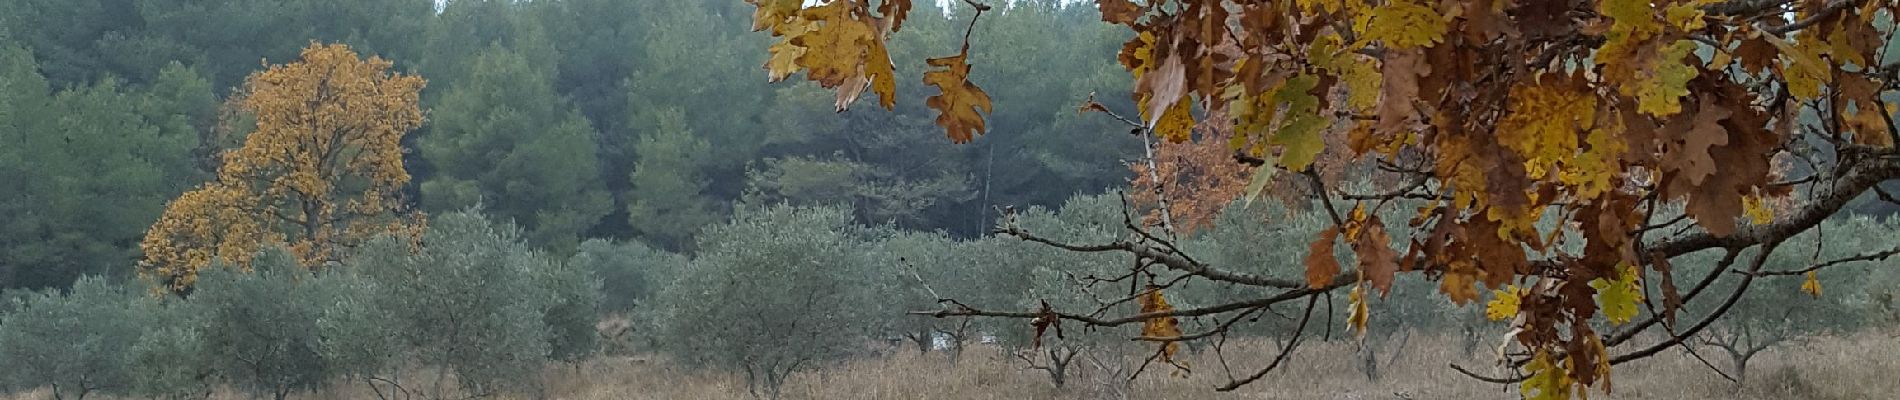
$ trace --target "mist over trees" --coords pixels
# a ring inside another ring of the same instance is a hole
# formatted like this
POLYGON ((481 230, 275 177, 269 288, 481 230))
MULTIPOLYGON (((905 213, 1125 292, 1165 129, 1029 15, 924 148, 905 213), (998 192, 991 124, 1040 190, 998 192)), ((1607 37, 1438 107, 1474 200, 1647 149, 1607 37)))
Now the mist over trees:
POLYGON ((1714 3, 1678 4, 1666 15, 1594 13, 1563 19, 1564 34, 1519 32, 1519 13, 1408 0, 1284 5, 1274 15, 1214 12, 1220 1, 993 1, 282 0, 0 0, 0 253, 0 393, 194 399, 229 391, 284 400, 333 390, 380 398, 550 397, 548 371, 631 359, 726 378, 755 398, 797 396, 786 389, 840 364, 914 353, 959 368, 984 348, 1059 393, 1127 399, 1145 375, 1221 374, 1221 391, 1261 380, 1307 343, 1350 345, 1354 375, 1376 383, 1423 338, 1447 338, 1510 374, 1459 373, 1547 398, 1607 386, 1610 366, 1676 348, 1735 383, 1764 379, 1757 356, 1827 338, 1895 328, 1897 306, 1900 156, 1889 102, 1900 101, 1892 7, 1854 0, 1800 7, 1822 16, 1800 22, 1714 3), (1702 72, 1657 83, 1593 56, 1664 58, 1630 65, 1669 64, 1702 72), (1526 62, 1477 58, 1537 50, 1542 64, 1481 74, 1477 70, 1526 62), (1463 21, 1498 16, 1510 33, 1472 23, 1392 25, 1401 19, 1463 21), (1840 42, 1814 58, 1781 38, 1840 42), (1227 365, 1230 350, 1268 353, 1261 365, 1227 365), (1852 38, 1807 37, 1814 25, 1852 38), (1876 19, 1842 12, 1860 4, 1876 19))

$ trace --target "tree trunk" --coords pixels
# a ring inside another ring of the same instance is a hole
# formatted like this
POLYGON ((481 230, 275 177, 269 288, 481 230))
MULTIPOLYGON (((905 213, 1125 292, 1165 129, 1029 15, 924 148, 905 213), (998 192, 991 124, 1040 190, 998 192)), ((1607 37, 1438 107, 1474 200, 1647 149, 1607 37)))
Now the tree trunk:
POLYGON ((919 334, 913 333, 911 334, 906 334, 905 337, 911 340, 915 345, 920 354, 927 354, 931 349, 931 336, 927 333, 919 334))
POLYGON ((1050 360, 1050 364, 1047 371, 1050 376, 1052 384, 1058 389, 1066 386, 1066 371, 1074 357, 1080 351, 1076 349, 1071 349, 1065 353, 1053 347, 1046 352, 1050 360))
POLYGON ((1377 354, 1377 348, 1370 345, 1368 340, 1368 344, 1362 345, 1360 349, 1361 356, 1361 367, 1362 371, 1369 381, 1377 382, 1382 378, 1379 369, 1377 354))

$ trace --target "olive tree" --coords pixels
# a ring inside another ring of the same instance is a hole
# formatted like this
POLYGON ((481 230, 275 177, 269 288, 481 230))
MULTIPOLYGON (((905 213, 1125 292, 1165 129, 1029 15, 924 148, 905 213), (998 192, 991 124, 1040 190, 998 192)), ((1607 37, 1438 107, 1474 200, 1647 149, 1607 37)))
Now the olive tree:
MULTIPOLYGON (((1138 299, 1154 287, 1167 285, 1166 277, 1147 276, 1129 273, 1136 260, 1123 254, 1067 251, 1005 237, 991 237, 998 261, 1007 260, 1015 272, 1006 275, 1025 282, 1012 301, 1000 303, 1016 307, 1035 308, 1046 305, 1056 308, 1106 308, 1123 311, 1133 311, 1141 308, 1138 299)), ((1060 324, 1026 330, 1019 322, 1004 330, 1001 338, 1015 345, 1014 355, 1029 368, 1046 372, 1053 386, 1060 388, 1067 386, 1076 361, 1087 361, 1107 385, 1101 388, 1118 394, 1125 390, 1126 375, 1131 373, 1152 354, 1151 350, 1139 349, 1124 337, 1141 333, 1136 326, 1086 329, 1062 329, 1060 324)), ((1072 197, 1056 210, 1034 207, 1005 215, 997 222, 1000 230, 1025 230, 1061 240, 1112 240, 1126 233, 1124 226, 1134 220, 1117 194, 1098 194, 1072 197)))
POLYGON ((920 352, 927 352, 939 345, 937 340, 944 340, 950 361, 955 362, 966 344, 982 331, 974 318, 940 319, 908 315, 911 311, 930 310, 937 306, 937 301, 950 295, 975 300, 993 292, 986 284, 1002 271, 985 270, 986 265, 968 257, 971 244, 958 241, 941 232, 894 231, 877 239, 871 265, 874 269, 878 284, 889 297, 889 301, 883 302, 876 315, 887 321, 884 333, 909 341, 920 352))
POLYGON ((851 223, 851 212, 835 208, 778 206, 740 209, 727 224, 707 228, 698 239, 698 256, 681 272, 678 279, 660 293, 662 349, 685 362, 742 373, 752 394, 775 399, 786 380, 797 373, 849 355, 867 339, 873 319, 863 313, 877 300, 868 292, 860 228, 851 223))
POLYGON ((300 266, 295 256, 280 248, 264 251, 252 264, 250 273, 239 271, 234 268, 216 265, 203 271, 190 300, 202 315, 203 330, 198 333, 205 353, 211 357, 211 366, 229 383, 255 395, 267 395, 281 400, 294 391, 313 389, 328 378, 318 336, 319 302, 323 290, 308 270, 300 266))
MULTIPOLYGON (((142 327, 144 332, 132 347, 128 362, 134 384, 134 394, 148 398, 181 399, 200 399, 208 397, 218 382, 216 355, 207 349, 205 337, 209 315, 202 311, 199 303, 171 296, 164 297, 147 309, 147 318, 142 327)), ((264 299, 260 301, 282 301, 282 299, 264 299)))
POLYGON ((386 236, 370 243, 355 268, 376 287, 372 308, 388 311, 391 331, 399 347, 418 363, 435 369, 435 376, 410 389, 440 396, 446 393, 451 372, 463 396, 480 396, 533 389, 538 380, 533 378, 551 355, 552 330, 547 324, 548 312, 562 305, 561 296, 551 293, 548 279, 537 276, 551 269, 562 269, 547 257, 527 247, 514 225, 492 223, 472 212, 454 212, 433 219, 420 248, 411 253, 403 250, 407 243, 386 236))
POLYGON ((109 284, 97 277, 86 277, 77 281, 69 293, 64 295, 52 290, 27 294, 14 300, 13 311, 0 318, 0 366, 0 381, 7 386, 26 388, 49 386, 55 399, 82 399, 92 393, 127 394, 133 385, 127 362, 133 345, 140 337, 140 324, 150 303, 125 288, 109 284))

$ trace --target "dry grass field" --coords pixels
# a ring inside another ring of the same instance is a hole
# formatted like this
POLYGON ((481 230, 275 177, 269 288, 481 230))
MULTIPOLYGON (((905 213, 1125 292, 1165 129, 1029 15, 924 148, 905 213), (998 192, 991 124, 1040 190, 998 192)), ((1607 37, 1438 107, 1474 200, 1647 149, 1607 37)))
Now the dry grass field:
MULTIPOLYGON (((1024 369, 1021 362, 992 347, 974 347, 953 365, 942 353, 921 354, 904 350, 887 357, 851 361, 796 376, 783 391, 788 399, 1317 399, 1518 399, 1514 388, 1475 381, 1445 367, 1449 361, 1487 372, 1490 364, 1484 356, 1459 354, 1455 340, 1422 337, 1412 339, 1407 349, 1382 370, 1384 379, 1370 382, 1358 369, 1354 346, 1348 342, 1305 344, 1288 367, 1234 393, 1217 393, 1211 389, 1225 378, 1211 354, 1183 353, 1196 370, 1190 377, 1170 377, 1166 369, 1152 370, 1120 389, 1091 363, 1078 357, 1068 388, 1054 389, 1043 371, 1024 369)), ((1617 368, 1611 393, 1591 392, 1592 399, 1890 399, 1900 388, 1900 340, 1884 334, 1864 334, 1847 337, 1831 337, 1769 351, 1751 364, 1748 384, 1737 386, 1708 371, 1694 359, 1673 351, 1617 368)), ((574 366, 553 367, 545 372, 546 399, 751 399, 741 377, 670 367, 665 360, 647 357, 609 357, 574 366)), ((1272 355, 1267 342, 1230 345, 1229 358, 1238 367, 1263 365, 1272 355), (1238 349, 1260 349, 1250 354, 1238 349)), ((360 385, 339 384, 316 393, 302 393, 292 398, 316 400, 376 398, 360 385)), ((5 400, 51 399, 50 391, 43 390, 12 395, 5 400)), ((212 399, 244 399, 243 395, 223 390, 212 399)), ((1712 362, 1725 367, 1726 359, 1706 352, 1712 362)))

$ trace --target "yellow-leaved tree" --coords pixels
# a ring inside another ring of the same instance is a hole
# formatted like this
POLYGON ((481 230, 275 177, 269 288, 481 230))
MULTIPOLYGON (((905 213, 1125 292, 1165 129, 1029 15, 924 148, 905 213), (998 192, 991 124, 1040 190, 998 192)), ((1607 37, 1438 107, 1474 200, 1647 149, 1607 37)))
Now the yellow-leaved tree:
POLYGON ((338 258, 341 251, 380 233, 419 231, 423 218, 397 198, 410 178, 402 163, 401 138, 424 122, 417 98, 426 81, 421 78, 390 72, 391 63, 378 57, 362 58, 345 45, 314 43, 302 51, 299 61, 251 74, 234 105, 256 119, 255 130, 246 136, 241 147, 224 152, 216 179, 171 201, 142 241, 141 273, 174 292, 188 293, 198 271, 218 259, 244 269, 263 245, 284 244, 307 266, 315 268, 338 258))

